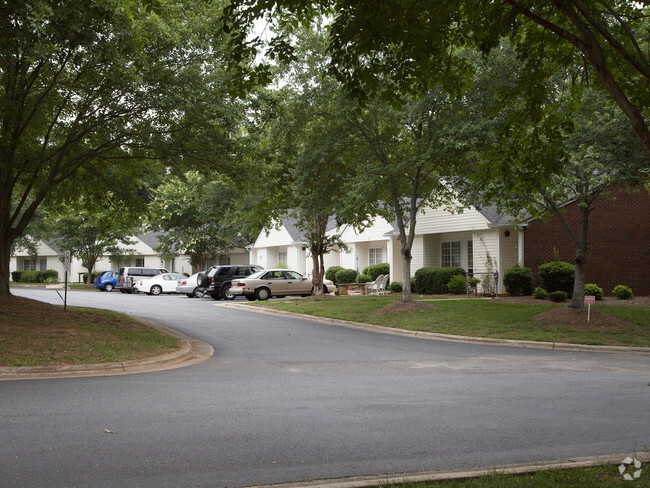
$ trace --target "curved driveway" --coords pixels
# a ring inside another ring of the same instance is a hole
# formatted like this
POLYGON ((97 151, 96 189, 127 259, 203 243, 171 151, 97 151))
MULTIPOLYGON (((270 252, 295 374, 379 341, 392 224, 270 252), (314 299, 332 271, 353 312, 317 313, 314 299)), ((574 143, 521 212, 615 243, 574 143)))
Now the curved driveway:
MULTIPOLYGON (((353 476, 485 467, 641 450, 650 445, 650 355, 555 351, 434 341, 374 333, 226 308, 211 300, 171 296, 154 297, 113 293, 69 292, 69 306, 93 306, 146 316, 213 345, 214 358, 194 366, 163 372, 125 376, 0 382, 0 477, 3 486, 174 487, 204 486, 231 487, 353 476)), ((15 294, 60 304, 59 296, 52 290, 16 289, 15 294)))

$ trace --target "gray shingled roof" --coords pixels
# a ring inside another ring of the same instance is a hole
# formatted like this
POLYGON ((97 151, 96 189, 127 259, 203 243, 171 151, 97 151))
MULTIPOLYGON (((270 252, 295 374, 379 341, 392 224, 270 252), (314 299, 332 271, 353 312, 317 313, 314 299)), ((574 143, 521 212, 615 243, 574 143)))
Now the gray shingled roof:
MULTIPOLYGON (((297 226, 298 219, 294 217, 290 216, 283 217, 281 222, 282 226, 286 229, 290 236, 293 242, 305 242, 306 240, 304 233, 297 226)), ((328 231, 337 228, 336 218, 330 215, 326 229, 328 231)))
POLYGON ((479 208, 477 206, 477 210, 490 222, 498 226, 507 225, 512 225, 516 220, 516 218, 510 215, 498 212, 497 207, 495 205, 479 208))
POLYGON ((163 232, 150 232, 145 234, 138 234, 135 236, 147 245, 153 249, 160 244, 159 236, 163 235, 163 232))

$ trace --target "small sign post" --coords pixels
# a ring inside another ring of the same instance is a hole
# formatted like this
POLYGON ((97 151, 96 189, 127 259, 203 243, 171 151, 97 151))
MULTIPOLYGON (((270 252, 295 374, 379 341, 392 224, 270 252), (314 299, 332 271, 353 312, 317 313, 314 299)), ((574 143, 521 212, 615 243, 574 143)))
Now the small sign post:
POLYGON ((595 296, 585 296, 584 299, 584 303, 588 305, 588 313, 587 322, 591 321, 590 320, 590 308, 591 304, 595 304, 595 296))
POLYGON ((71 254, 70 251, 65 251, 64 258, 65 277, 64 280, 64 312, 67 308, 67 300, 68 278, 68 274, 70 267, 71 254))

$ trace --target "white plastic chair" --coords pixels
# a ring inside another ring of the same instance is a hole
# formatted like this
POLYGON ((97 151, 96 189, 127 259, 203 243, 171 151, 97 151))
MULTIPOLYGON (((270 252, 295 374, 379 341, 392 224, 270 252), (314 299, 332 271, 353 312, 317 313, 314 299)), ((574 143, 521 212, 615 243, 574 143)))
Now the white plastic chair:
POLYGON ((367 282, 366 285, 366 295, 370 295, 375 294, 379 295, 379 290, 380 286, 383 281, 385 275, 381 275, 376 278, 377 279, 372 282, 367 282))
POLYGON ((381 280, 378 284, 377 294, 379 295, 381 294, 386 295, 387 293, 387 288, 390 277, 390 275, 384 275, 381 280))

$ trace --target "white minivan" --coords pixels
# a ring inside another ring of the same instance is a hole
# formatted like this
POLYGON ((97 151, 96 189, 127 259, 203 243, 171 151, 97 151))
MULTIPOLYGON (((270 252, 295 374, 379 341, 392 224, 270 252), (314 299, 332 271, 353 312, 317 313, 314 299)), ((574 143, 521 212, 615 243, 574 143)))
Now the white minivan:
POLYGON ((168 270, 164 268, 136 267, 123 267, 119 269, 119 271, 116 286, 122 293, 132 293, 135 291, 134 284, 135 280, 150 278, 163 273, 168 273, 168 270))

